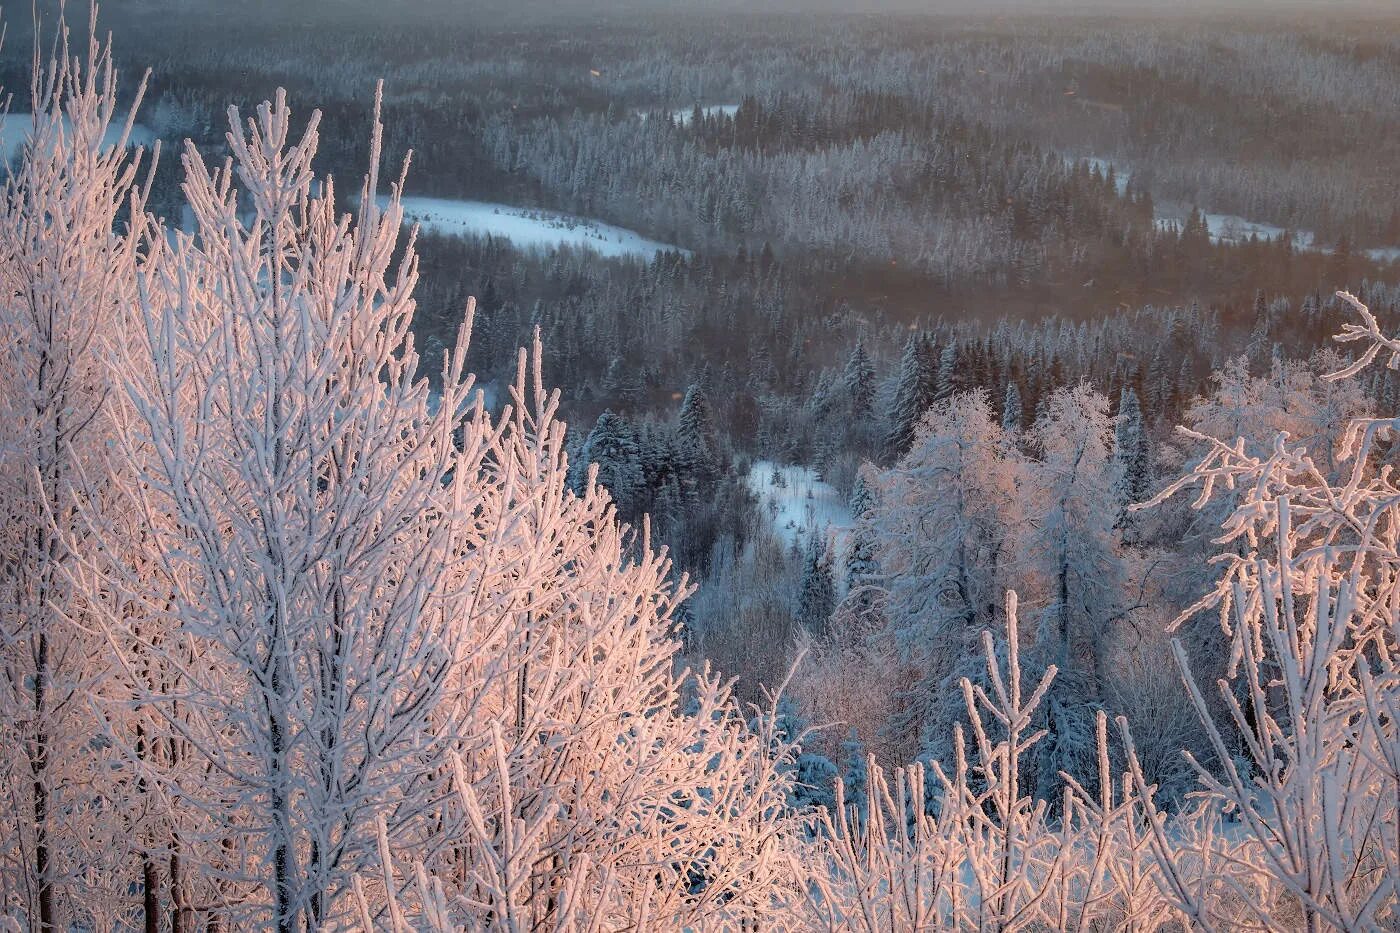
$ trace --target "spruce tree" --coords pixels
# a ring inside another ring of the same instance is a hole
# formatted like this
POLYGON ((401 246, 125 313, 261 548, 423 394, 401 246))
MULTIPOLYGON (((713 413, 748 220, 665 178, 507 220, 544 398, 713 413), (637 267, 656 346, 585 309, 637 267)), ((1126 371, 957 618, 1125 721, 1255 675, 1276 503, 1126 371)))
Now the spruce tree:
POLYGON ((853 726, 848 736, 842 743, 842 776, 845 803, 855 817, 863 824, 868 818, 868 808, 867 791, 869 778, 867 757, 865 749, 853 726))
POLYGON ((848 587, 855 587, 863 580, 876 572, 877 568, 875 533, 871 525, 871 514, 877 501, 868 476, 870 467, 866 464, 857 474, 849 502, 849 506, 854 522, 849 538, 846 555, 846 566, 848 587))
POLYGON ((874 387, 875 373, 874 368, 862 342, 858 341, 847 361, 843 374, 843 386, 847 399, 850 413, 856 424, 862 423, 871 414, 874 397, 874 387))
POLYGON ((1013 379, 1007 383, 1004 399, 1002 417, 1002 427, 1004 431, 1015 433, 1020 431, 1024 414, 1024 407, 1019 387, 1013 379))
POLYGON ((960 384, 958 369, 958 350, 956 342, 951 342, 943 349, 938 365, 933 400, 937 402, 945 401, 958 391, 960 384))
POLYGON ((807 545, 802 578, 800 582, 795 617, 797 622, 807 631, 815 635, 824 634, 830 617, 836 603, 836 593, 829 554, 824 537, 813 534, 807 545))
POLYGON ((1145 500, 1148 495, 1150 483, 1150 448, 1143 421, 1141 407, 1135 391, 1130 387, 1124 387, 1121 393, 1115 429, 1114 459, 1117 475, 1116 480, 1119 503, 1124 507, 1145 500))
POLYGON ((622 518, 631 519, 643 490, 642 459, 632 427, 620 416, 609 410, 603 412, 582 446, 574 475, 574 489, 581 493, 589 465, 597 464, 597 482, 608 490, 622 518))
POLYGON ((904 348, 897 385, 888 419, 888 427, 884 445, 884 457, 889 464, 898 461, 910 447, 916 426, 923 413, 933 403, 934 381, 935 375, 932 358, 932 348, 926 336, 911 335, 904 348))
POLYGON ((720 444, 711 407, 701 382, 690 385, 678 415, 675 437, 678 467, 683 475, 683 483, 692 493, 707 489, 718 478, 720 471, 720 444))

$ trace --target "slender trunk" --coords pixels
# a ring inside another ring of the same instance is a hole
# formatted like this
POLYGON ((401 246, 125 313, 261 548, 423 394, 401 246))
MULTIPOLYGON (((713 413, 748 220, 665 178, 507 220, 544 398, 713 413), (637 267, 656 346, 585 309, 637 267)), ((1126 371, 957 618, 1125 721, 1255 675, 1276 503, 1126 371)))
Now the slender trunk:
POLYGON ((43 933, 56 930, 53 880, 52 876, 49 831, 49 804, 48 771, 50 748, 49 735, 43 724, 47 711, 47 694, 49 675, 49 646, 47 634, 42 632, 38 635, 33 694, 33 706, 36 721, 39 725, 35 733, 29 756, 32 780, 32 801, 35 831, 35 869, 38 886, 39 930, 43 933))
MULTIPOLYGON (((152 854, 148 832, 140 832, 142 867, 142 888, 143 922, 145 933, 159 933, 160 928, 159 881, 158 869, 152 854)), ((147 741, 143 724, 138 721, 135 728, 135 752, 138 762, 145 763, 147 759, 147 741)), ((137 793, 144 800, 147 790, 143 771, 137 778, 137 793)))
MULTIPOLYGON (((37 553, 43 562, 34 622, 37 632, 32 698, 36 729, 29 757, 32 781, 32 802, 35 826, 35 867, 38 889, 39 932, 56 931, 55 896, 51 864, 49 825, 49 792, 50 736, 46 725, 50 672, 50 647, 47 628, 49 604, 53 596, 56 543, 46 531, 46 515, 38 514, 36 535, 37 553)), ((52 441, 54 459, 45 471, 48 485, 39 490, 51 514, 57 515, 57 493, 60 478, 62 419, 61 412, 55 420, 52 441)), ((38 376, 38 385, 41 395, 46 389, 49 355, 46 351, 41 359, 38 376)))
POLYGON ((145 854, 142 865, 143 911, 144 929, 145 933, 159 933, 160 929, 159 902, 158 894, 159 878, 156 864, 149 856, 145 854))
MULTIPOLYGON (((31 757, 31 768, 33 773, 32 792, 35 823, 35 867, 38 883, 39 929, 42 933, 56 930, 54 903, 54 889, 50 866, 50 850, 48 832, 48 805, 47 770, 48 736, 42 729, 35 736, 34 753, 31 757)), ((36 699, 42 698, 45 676, 36 676, 36 699)), ((46 656, 46 638, 41 636, 40 643, 46 656)), ((42 709, 41 702, 36 702, 36 710, 42 709)))
POLYGON ((273 608, 273 634, 268 661, 270 676, 264 701, 268 718, 268 731, 271 772, 269 798, 275 842, 273 851, 275 923, 278 933, 292 933, 294 926, 291 901, 291 817, 287 792, 286 733, 280 708, 284 687, 283 666, 284 638, 280 610, 273 608))
MULTIPOLYGON (((281 782, 285 770, 283 760, 285 756, 283 728, 280 717, 274 713, 270 716, 269 735, 274 766, 274 782, 271 794, 271 805, 277 842, 274 851, 274 892, 276 908, 276 928, 279 933, 292 933, 294 927, 291 914, 290 854, 287 835, 290 824, 286 794, 281 782)), ((275 697, 280 697, 281 688, 280 661, 274 659, 273 666, 272 692, 275 697)))
MULTIPOLYGON (((186 901, 183 878, 182 843, 176 822, 175 814, 171 813, 169 870, 171 905, 171 933, 186 933, 191 930, 193 925, 189 907, 186 901)), ((176 738, 172 735, 167 740, 168 764, 173 770, 178 764, 179 748, 176 738)), ((174 709, 178 711, 178 703, 174 709)))
POLYGON ((170 885, 172 906, 171 919, 171 933, 185 933, 190 928, 188 922, 188 908, 186 904, 182 887, 182 863, 180 855, 180 842, 177 834, 172 833, 172 847, 169 862, 170 885))

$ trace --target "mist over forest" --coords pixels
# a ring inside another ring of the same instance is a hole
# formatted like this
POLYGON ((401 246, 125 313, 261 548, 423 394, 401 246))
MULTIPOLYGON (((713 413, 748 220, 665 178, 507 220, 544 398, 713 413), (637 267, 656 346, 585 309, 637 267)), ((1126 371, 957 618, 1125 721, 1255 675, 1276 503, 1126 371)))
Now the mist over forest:
POLYGON ((8 14, 0 65, 5 183, 0 233, 0 931, 854 931, 1375 931, 1400 929, 1400 7, 1387 0, 984 0, 696 0, 248 0, 123 0, 97 10, 44 2, 8 14))

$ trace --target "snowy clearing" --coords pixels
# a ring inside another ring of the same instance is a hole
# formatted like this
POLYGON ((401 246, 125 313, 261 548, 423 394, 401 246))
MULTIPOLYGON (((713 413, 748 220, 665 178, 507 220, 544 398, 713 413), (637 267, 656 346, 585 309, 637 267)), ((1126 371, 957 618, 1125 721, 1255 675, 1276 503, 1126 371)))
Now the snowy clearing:
MULTIPOLYGON (((1208 213, 1201 214, 1213 242, 1244 242, 1254 236, 1264 239, 1277 239, 1289 231, 1274 225, 1254 221, 1235 215, 1208 213)), ((1318 249, 1315 233, 1305 230, 1293 231, 1293 243, 1296 249, 1312 251, 1318 249)), ((1183 223, 1189 214, 1189 210, 1170 213, 1159 210, 1159 217, 1164 221, 1183 223)))
MULTIPOLYGON (((27 113, 8 113, 0 116, 0 151, 7 162, 13 159, 31 135, 33 124, 32 114, 27 113)), ((128 139, 128 145, 150 147, 158 138, 151 129, 140 123, 134 123, 128 139)), ((115 115, 104 136, 104 145, 115 146, 119 140, 124 124, 125 116, 115 115)))
POLYGON ((759 500, 761 512, 770 519, 773 534, 787 547, 802 544, 813 533, 831 532, 834 539, 834 556, 839 560, 844 553, 845 541, 854 522, 846 501, 833 486, 817 478, 814 469, 802 466, 777 466, 772 461, 760 460, 754 462, 745 481, 748 488, 759 500))
MULTIPOLYGON (((506 238, 522 249, 550 249, 563 245, 589 249, 605 257, 637 256, 649 259, 658 252, 681 251, 676 246, 648 239, 635 231, 564 213, 482 201, 445 199, 428 197, 405 197, 402 201, 407 221, 419 223, 424 231, 448 235, 469 236, 493 235, 506 238)), ((388 196, 380 196, 380 204, 387 204, 388 196)))

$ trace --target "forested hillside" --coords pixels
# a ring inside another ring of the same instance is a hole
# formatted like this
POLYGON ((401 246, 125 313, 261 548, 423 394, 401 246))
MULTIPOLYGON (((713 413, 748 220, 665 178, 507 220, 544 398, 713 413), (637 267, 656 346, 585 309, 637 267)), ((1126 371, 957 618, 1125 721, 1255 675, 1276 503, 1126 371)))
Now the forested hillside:
POLYGON ((1400 24, 1122 19, 685 16, 510 18, 478 31, 453 24, 434 3, 393 18, 349 3, 231 12, 150 2, 116 14, 122 60, 89 22, 41 17, 7 55, 0 291, 0 930, 242 930, 1388 930, 1400 925, 1400 499, 1393 473, 1400 386, 1400 286, 1395 263, 1400 24), (506 215, 559 245, 527 247, 495 232, 425 232, 413 198, 430 196, 464 225, 506 215))

